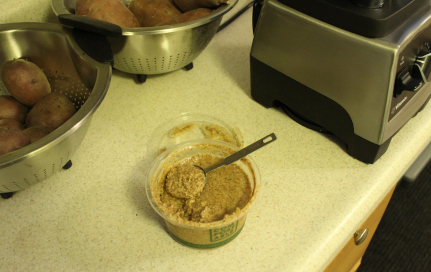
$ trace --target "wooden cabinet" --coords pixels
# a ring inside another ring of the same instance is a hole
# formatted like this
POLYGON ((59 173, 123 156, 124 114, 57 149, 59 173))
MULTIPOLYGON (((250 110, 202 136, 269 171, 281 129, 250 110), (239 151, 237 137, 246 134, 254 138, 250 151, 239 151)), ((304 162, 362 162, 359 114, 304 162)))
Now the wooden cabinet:
POLYGON ((382 217, 391 198, 396 186, 394 186, 363 224, 357 230, 356 234, 352 234, 352 237, 344 247, 333 260, 326 268, 323 272, 355 272, 360 265, 362 257, 364 254, 373 236, 382 217), (364 241, 358 245, 355 244, 360 235, 367 231, 368 229, 368 233, 364 241))

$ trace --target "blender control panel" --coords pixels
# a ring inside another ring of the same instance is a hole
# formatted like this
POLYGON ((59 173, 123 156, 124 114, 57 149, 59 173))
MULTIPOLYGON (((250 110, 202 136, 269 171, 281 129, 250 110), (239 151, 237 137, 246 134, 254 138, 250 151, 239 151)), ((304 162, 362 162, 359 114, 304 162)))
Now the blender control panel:
POLYGON ((391 105, 391 109, 389 115, 389 121, 408 103, 410 99, 424 88, 429 86, 431 79, 431 29, 428 27, 409 43, 399 56, 396 80, 391 105))

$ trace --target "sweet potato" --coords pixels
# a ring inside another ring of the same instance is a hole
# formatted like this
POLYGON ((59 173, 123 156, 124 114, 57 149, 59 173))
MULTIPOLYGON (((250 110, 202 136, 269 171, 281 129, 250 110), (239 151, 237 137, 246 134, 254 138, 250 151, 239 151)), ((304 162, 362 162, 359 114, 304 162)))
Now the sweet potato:
POLYGON ((204 8, 199 8, 184 13, 177 16, 161 23, 157 25, 159 26, 168 25, 172 25, 189 21, 202 17, 212 12, 214 10, 210 9, 204 8))
POLYGON ((23 131, 26 136, 30 139, 31 143, 33 143, 44 137, 50 133, 54 130, 54 128, 42 126, 35 126, 33 127, 27 128, 24 130, 23 131))
POLYGON ((131 11, 126 7, 122 1, 118 0, 77 0, 75 8, 75 14, 81 15, 100 20, 112 23, 120 26, 125 27, 135 28, 140 26, 138 21, 131 11))
POLYGON ((230 0, 173 0, 175 4, 179 7, 181 11, 185 12, 200 8, 211 8, 213 9, 223 4, 228 4, 230 0))
POLYGON ((24 124, 12 119, 0 119, 0 126, 8 126, 13 128, 17 128, 18 129, 23 130, 25 129, 24 124))
POLYGON ((131 0, 128 7, 138 20, 141 27, 151 27, 155 26, 164 21, 166 21, 173 18, 183 13, 169 0, 131 0))
POLYGON ((26 116, 28 112, 28 108, 19 102, 14 98, 12 96, 6 95, 0 95, 0 119, 12 119, 24 124, 26 116))
POLYGON ((5 154, 14 151, 30 144, 31 143, 27 136, 25 136, 22 130, 15 128, 13 128, 6 126, 2 127, 0 127, 0 155, 4 155, 5 154))
POLYGON ((76 110, 72 102, 63 94, 55 92, 52 92, 40 100, 29 112, 27 116, 25 124, 27 129, 34 126, 44 126, 48 127, 57 128, 63 124, 75 114, 76 110))
POLYGON ((16 59, 5 62, 2 67, 1 74, 4 84, 12 96, 21 103, 27 106, 33 106, 44 96, 51 92, 50 84, 46 76, 40 68, 35 64, 29 61, 22 59, 16 59))

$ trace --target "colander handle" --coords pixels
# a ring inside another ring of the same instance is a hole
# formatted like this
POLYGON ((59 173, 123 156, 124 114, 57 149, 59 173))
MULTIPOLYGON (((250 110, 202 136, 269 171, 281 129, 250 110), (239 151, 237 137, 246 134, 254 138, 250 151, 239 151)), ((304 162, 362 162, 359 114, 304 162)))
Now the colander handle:
POLYGON ((91 32, 105 36, 118 37, 122 36, 122 29, 120 26, 107 22, 95 19, 80 15, 72 14, 59 14, 58 17, 60 23, 67 26, 86 31, 91 32))
POLYGON ((106 63, 112 66, 114 65, 113 52, 110 44, 106 36, 86 31, 76 28, 72 29, 72 36, 75 41, 82 50, 88 55, 97 61, 102 63, 106 63))

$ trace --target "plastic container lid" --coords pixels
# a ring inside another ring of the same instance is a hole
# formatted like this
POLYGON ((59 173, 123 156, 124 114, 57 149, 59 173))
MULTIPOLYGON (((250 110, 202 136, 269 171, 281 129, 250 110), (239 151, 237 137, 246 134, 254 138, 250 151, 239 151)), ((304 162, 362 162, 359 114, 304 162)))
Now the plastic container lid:
POLYGON ((240 149, 243 145, 243 140, 241 132, 238 128, 234 128, 225 122, 217 118, 203 114, 191 113, 184 113, 176 117, 171 119, 159 126, 154 132, 149 141, 149 148, 152 158, 154 159, 163 152, 181 143, 194 140, 207 139, 217 140, 227 142, 239 147, 240 149))

